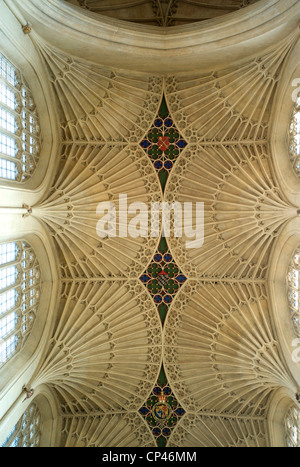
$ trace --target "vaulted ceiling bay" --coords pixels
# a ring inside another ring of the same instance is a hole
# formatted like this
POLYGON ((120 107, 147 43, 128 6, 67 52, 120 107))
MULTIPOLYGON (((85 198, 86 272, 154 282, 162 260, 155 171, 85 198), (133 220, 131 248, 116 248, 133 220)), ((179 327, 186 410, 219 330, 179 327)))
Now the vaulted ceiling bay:
MULTIPOLYGON (((48 313, 47 338, 36 331, 37 348, 23 374, 6 374, 6 386, 2 388, 3 400, 12 408, 13 418, 4 408, 1 431, 12 427, 32 399, 22 405, 18 398, 24 382, 33 388, 37 406, 44 397, 48 400, 47 424, 48 444, 66 447, 140 447, 267 446, 287 443, 283 414, 297 404, 295 396, 300 385, 299 366, 291 359, 293 323, 289 316, 287 293, 276 296, 277 273, 285 267, 293 235, 299 239, 299 190, 287 190, 282 180, 289 172, 281 173, 278 158, 289 157, 278 150, 274 135, 277 109, 291 82, 290 59, 298 48, 300 11, 298 2, 258 1, 174 1, 18 0, 1 5, 12 30, 20 28, 15 40, 16 56, 22 66, 20 53, 28 42, 27 83, 32 72, 38 76, 49 102, 53 132, 41 125, 41 139, 51 132, 53 143, 47 183, 43 184, 43 175, 27 199, 26 186, 14 186, 17 201, 30 206, 29 215, 18 220, 23 227, 25 240, 31 228, 43 238, 55 272, 55 294, 48 313), (165 238, 160 224, 158 236, 110 236, 101 239, 97 232, 99 202, 119 206, 120 196, 126 194, 128 203, 144 203, 150 212, 153 203, 204 203, 204 244, 199 248, 187 248, 187 236, 174 236, 174 219, 171 215, 170 238, 165 238), (24 36, 21 26, 28 24, 30 31, 24 36), (276 302, 285 317, 279 319, 276 302), (282 249, 284 261, 276 257, 282 249)), ((32 89, 38 113, 42 94, 32 89)), ((12 35, 1 20, 1 34, 7 38, 12 35)), ((11 46, 5 38, 3 54, 9 56, 11 46)), ((289 120, 279 122, 289 133, 289 120)), ((4 203, 10 186, 3 185, 4 203)))

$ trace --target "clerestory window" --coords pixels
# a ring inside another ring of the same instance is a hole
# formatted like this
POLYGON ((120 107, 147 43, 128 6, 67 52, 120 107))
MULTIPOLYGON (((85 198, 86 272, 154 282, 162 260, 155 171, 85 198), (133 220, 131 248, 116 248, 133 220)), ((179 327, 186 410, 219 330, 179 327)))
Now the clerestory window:
POLYGON ((4 365, 23 345, 32 327, 36 314, 37 307, 39 302, 40 288, 40 272, 38 263, 33 250, 26 242, 20 241, 0 244, 0 367, 4 365))
POLYGON ((298 177, 300 177, 300 96, 298 96, 294 107, 292 119, 290 127, 290 158, 295 172, 298 177))
POLYGON ((285 427, 287 446, 290 447, 300 447, 300 410, 295 407, 293 407, 288 411, 285 422, 285 427))
POLYGON ((40 140, 39 132, 40 134, 38 118, 31 93, 21 73, 0 53, 0 181, 3 179, 21 182, 26 181, 33 173, 36 167, 38 160, 40 140))
POLYGON ((294 253, 289 267, 288 274, 288 298, 290 314, 294 327, 297 336, 300 337, 300 311, 299 307, 300 301, 300 247, 294 253))
POLYGON ((40 413, 37 406, 33 403, 26 411, 21 418, 17 423, 12 431, 8 436, 2 447, 39 447, 40 437, 40 432, 41 418, 40 413))

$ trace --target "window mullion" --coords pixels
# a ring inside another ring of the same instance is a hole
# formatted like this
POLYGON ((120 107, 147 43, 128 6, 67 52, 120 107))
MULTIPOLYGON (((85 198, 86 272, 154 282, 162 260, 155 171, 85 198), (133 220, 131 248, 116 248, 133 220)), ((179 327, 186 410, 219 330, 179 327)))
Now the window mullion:
POLYGON ((34 403, 29 406, 29 407, 17 423, 2 447, 8 447, 12 446, 19 447, 28 447, 30 446, 35 447, 39 446, 40 434, 40 428, 41 416, 37 405, 34 403))
POLYGON ((5 302, 0 304, 0 306, 4 308, 4 312, 3 310, 2 312, 0 308, 0 318, 7 316, 10 313, 19 309, 21 304, 21 297, 22 291, 20 286, 19 285, 17 286, 12 288, 8 290, 0 295, 0 301, 3 296, 11 291, 12 293, 13 291, 13 295, 7 297, 8 301, 8 303, 6 309, 3 306, 5 302), (9 309, 8 307, 10 298, 12 301, 12 305, 9 309))
POLYGON ((2 122, 0 130, 0 157, 2 161, 8 161, 7 164, 2 163, 0 167, 0 179, 13 180, 23 182, 31 176, 36 167, 38 159, 40 137, 39 132, 39 126, 35 108, 31 93, 22 76, 5 57, 0 54, 0 107, 3 111, 1 116, 2 122))
POLYGON ((16 81, 16 84, 14 85, 11 83, 5 78, 0 74, 0 84, 7 87, 9 90, 15 93, 16 92, 20 93, 21 88, 19 84, 16 81))
POLYGON ((20 259, 17 258, 13 261, 7 262, 3 264, 0 264, 0 270, 3 269, 8 268, 6 267, 17 266, 19 263, 20 265, 20 259))
POLYGON ((1 365, 6 363, 5 356, 9 358, 11 354, 15 353, 16 349, 21 347, 26 339, 32 328, 36 315, 36 310, 39 302, 40 284, 40 274, 38 262, 32 248, 26 242, 21 241, 13 243, 0 244, 0 260, 2 263, 0 267, 1 279, 0 286, 4 287, 0 290, 0 318, 2 321, 2 334, 8 330, 0 342, 1 346, 1 365), (3 342, 7 342, 4 346, 3 342), (12 321, 16 318, 14 323, 12 321))
MULTIPOLYGON (((20 316, 17 315, 16 312, 13 312, 4 317, 1 316, 0 321, 0 325, 2 326, 4 322, 5 318, 7 318, 11 315, 15 315, 12 318, 11 322, 13 322, 13 324, 12 328, 8 331, 1 337, 0 338, 5 342, 9 340, 12 336, 20 334, 21 330, 22 321, 20 316)), ((0 329, 0 337, 2 333, 1 327, 0 329)), ((5 325, 9 328, 9 323, 5 325)))

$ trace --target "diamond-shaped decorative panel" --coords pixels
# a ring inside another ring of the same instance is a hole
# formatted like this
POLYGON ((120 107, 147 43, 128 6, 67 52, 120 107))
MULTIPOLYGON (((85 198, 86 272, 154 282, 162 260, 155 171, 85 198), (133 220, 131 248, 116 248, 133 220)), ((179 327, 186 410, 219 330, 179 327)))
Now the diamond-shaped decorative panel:
POLYGON ((144 417, 152 431, 157 443, 158 448, 166 446, 168 439, 179 420, 185 414, 185 410, 181 407, 168 384, 163 366, 162 368, 156 385, 153 389, 144 405, 140 408, 139 413, 144 417))
POLYGON ((158 173, 163 190, 164 189, 168 176, 173 166, 175 161, 182 150, 187 146, 187 142, 182 137, 176 127, 173 120, 170 115, 164 98, 163 98, 158 115, 147 135, 140 143, 141 147, 147 152, 153 163, 158 173))
POLYGON ((162 237, 157 251, 154 256, 152 261, 140 279, 145 285, 152 296, 160 314, 163 323, 169 306, 172 302, 175 295, 182 285, 187 279, 181 272, 174 260, 169 250, 167 243, 166 238, 162 237))

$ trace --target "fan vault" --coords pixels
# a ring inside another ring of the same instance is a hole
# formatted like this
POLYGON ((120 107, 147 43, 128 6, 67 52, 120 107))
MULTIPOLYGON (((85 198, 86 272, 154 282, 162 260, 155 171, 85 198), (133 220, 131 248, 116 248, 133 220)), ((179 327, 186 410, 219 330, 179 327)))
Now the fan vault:
MULTIPOLYGON (((220 69, 173 74, 163 69, 161 75, 103 66, 78 57, 75 43, 73 53, 60 50, 40 36, 33 27, 29 35, 44 64, 52 91, 60 129, 59 161, 49 189, 32 207, 32 216, 46 228, 57 251, 60 282, 60 299, 51 336, 37 370, 30 381, 31 388, 47 385, 54 391, 62 411, 60 446, 267 446, 269 442, 267 415, 272 394, 283 387, 294 388, 295 382, 284 360, 272 318, 267 283, 271 254, 276 240, 289 221, 297 216, 297 207, 290 202, 276 181, 270 139, 270 127, 273 101, 286 61, 298 38, 298 31, 290 34, 258 56, 244 59, 239 65, 226 64, 220 69), (205 202, 205 242, 201 249, 186 249, 185 237, 155 238, 98 238, 96 230, 98 204, 104 201, 116 202, 121 193, 126 193, 130 202, 142 201, 150 208, 152 202, 205 202)), ((225 13, 247 6, 240 2, 224 2, 216 8, 208 2, 160 2, 146 6, 155 16, 148 21, 165 26, 189 21, 189 8, 198 8, 200 19, 206 19, 205 11, 225 13), (188 9, 186 18, 180 13, 185 4, 188 9)), ((104 14, 104 3, 99 11, 99 2, 80 2, 85 9, 104 14)), ((81 8, 71 6, 80 15, 86 14, 81 8)))

